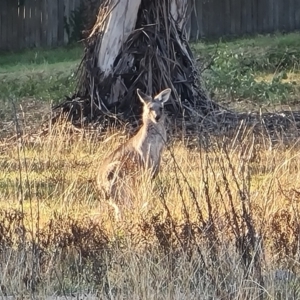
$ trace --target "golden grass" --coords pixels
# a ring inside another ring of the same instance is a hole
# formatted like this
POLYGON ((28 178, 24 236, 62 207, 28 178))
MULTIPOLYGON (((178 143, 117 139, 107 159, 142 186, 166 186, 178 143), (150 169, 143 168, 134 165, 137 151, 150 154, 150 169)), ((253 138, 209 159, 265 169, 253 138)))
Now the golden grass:
MULTIPOLYGON (((300 83, 300 75, 298 71, 292 70, 286 73, 286 78, 282 79, 282 82, 287 83, 293 83, 297 85, 299 85, 300 83)), ((257 82, 265 81, 269 83, 275 78, 273 77, 277 74, 272 73, 274 74, 267 73, 269 74, 259 74, 261 75, 256 77, 257 82)))
POLYGON ((133 299, 205 299, 213 297, 220 299, 254 299, 259 295, 272 298, 279 294, 285 296, 298 292, 299 281, 285 281, 285 292, 279 291, 273 275, 279 272, 292 272, 297 275, 300 236, 299 232, 300 169, 299 148, 297 144, 287 147, 279 145, 265 147, 263 141, 250 135, 242 141, 235 139, 224 144, 220 138, 214 140, 213 146, 206 150, 199 146, 187 147, 184 141, 171 140, 163 156, 161 174, 152 183, 145 179, 133 192, 135 201, 134 208, 126 211, 123 222, 116 222, 105 200, 100 198, 94 182, 98 167, 107 154, 126 138, 125 133, 111 132, 104 137, 99 138, 96 133, 70 132, 67 126, 54 128, 50 134, 30 144, 25 142, 13 145, 0 152, 0 211, 2 238, 0 242, 2 249, 13 249, 10 256, 6 250, 0 256, 7 261, 7 265, 0 265, 2 271, 12 276, 22 259, 22 251, 28 251, 25 266, 17 280, 10 282, 7 275, 1 281, 7 291, 17 290, 21 293, 36 293, 37 286, 43 293, 83 291, 92 287, 106 297, 113 296, 116 300, 134 295, 133 299), (22 284, 30 277, 31 286, 22 284), (47 289, 40 281, 47 282, 47 289), (32 279, 37 273, 39 279, 32 279))

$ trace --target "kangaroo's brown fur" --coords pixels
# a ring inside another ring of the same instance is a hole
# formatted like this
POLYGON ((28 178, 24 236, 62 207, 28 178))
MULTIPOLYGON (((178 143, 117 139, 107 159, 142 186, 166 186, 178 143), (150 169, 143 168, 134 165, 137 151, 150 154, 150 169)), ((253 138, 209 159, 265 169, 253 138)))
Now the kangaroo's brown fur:
POLYGON ((109 202, 115 209, 118 216, 119 212, 118 204, 128 202, 128 191, 130 183, 137 178, 140 171, 149 170, 152 177, 155 177, 159 171, 162 152, 166 141, 165 116, 163 110, 163 105, 169 98, 171 91, 168 87, 153 98, 143 93, 138 88, 137 93, 143 105, 143 124, 136 135, 120 146, 105 159, 97 175, 97 184, 99 189, 105 192, 107 198, 109 198, 109 202))

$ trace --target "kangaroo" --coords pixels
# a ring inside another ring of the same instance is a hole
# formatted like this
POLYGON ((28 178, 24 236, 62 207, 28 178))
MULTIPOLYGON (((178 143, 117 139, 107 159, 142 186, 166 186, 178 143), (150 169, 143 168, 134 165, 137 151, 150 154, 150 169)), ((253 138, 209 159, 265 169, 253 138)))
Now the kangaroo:
POLYGON ((129 204, 130 201, 128 197, 129 193, 129 184, 137 178, 141 171, 150 171, 152 179, 157 175, 159 171, 162 152, 167 138, 165 126, 165 117, 163 109, 165 103, 169 98, 171 93, 171 89, 167 88, 152 98, 137 89, 137 94, 143 105, 143 112, 142 119, 143 123, 137 134, 120 146, 105 159, 101 166, 97 175, 97 185, 100 190, 104 192, 106 197, 109 201, 109 204, 114 208, 117 219, 120 219, 120 210, 118 206, 121 204, 129 204))

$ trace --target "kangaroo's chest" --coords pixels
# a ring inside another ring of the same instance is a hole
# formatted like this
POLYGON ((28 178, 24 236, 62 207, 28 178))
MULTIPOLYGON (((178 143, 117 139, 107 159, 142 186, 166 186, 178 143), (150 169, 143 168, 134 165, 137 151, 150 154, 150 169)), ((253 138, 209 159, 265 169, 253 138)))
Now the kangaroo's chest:
POLYGON ((166 139, 166 133, 164 129, 158 128, 149 128, 148 131, 149 129, 147 136, 144 140, 142 144, 140 146, 140 152, 142 156, 144 161, 150 162, 153 166, 159 164, 160 158, 166 139))

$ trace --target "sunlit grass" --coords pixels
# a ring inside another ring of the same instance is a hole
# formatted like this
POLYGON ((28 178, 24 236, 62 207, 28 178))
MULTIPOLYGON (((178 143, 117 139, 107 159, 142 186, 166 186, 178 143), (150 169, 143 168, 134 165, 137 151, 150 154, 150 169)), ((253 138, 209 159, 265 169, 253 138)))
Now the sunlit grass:
MULTIPOLYGON (((282 80, 282 82, 294 84, 298 86, 299 84, 300 86, 300 72, 297 72, 289 71, 287 72, 286 72, 284 77, 282 80)), ((256 76, 256 80, 259 82, 264 80, 265 81, 270 82, 275 78, 273 77, 277 75, 273 73, 261 73, 263 74, 259 74, 256 76)))
MULTIPOLYGON (((253 136, 250 130, 243 139, 234 134, 230 139, 223 137, 211 137, 211 147, 205 150, 195 136, 193 146, 184 137, 180 140, 170 137, 162 159, 162 167, 158 178, 152 181, 142 174, 140 185, 132 188, 133 207, 126 207, 122 221, 116 221, 112 210, 96 187, 95 177, 103 159, 122 142, 128 138, 127 130, 110 129, 103 137, 97 132, 79 131, 64 123, 57 125, 45 136, 31 136, 19 118, 25 117, 24 124, 28 121, 28 114, 17 114, 24 133, 22 139, 1 139, 0 162, 0 293, 42 299, 49 295, 64 295, 73 293, 98 295, 103 299, 256 299, 299 299, 299 235, 300 176, 299 141, 295 140, 288 146, 281 143, 272 146, 267 137, 253 136), (283 276, 292 273, 291 279, 278 279, 277 273, 283 276)), ((74 86, 56 77, 66 78, 79 61, 77 50, 70 53, 60 49, 43 53, 29 52, 18 58, 14 55, 4 58, 7 62, 0 71, 0 81, 10 84, 0 87, 16 94, 17 100, 24 94, 49 101, 60 97, 74 86), (14 85, 18 75, 20 82, 14 85)), ((256 71, 255 80, 271 82, 275 74, 272 68, 281 56, 281 52, 268 61, 260 53, 270 53, 275 43, 282 52, 287 44, 291 51, 299 42, 296 34, 229 42, 221 47, 248 54, 256 66, 263 60, 266 71, 256 71)), ((285 63, 293 63, 282 79, 283 83, 299 82, 296 60, 292 58, 285 63)), ((10 102, 6 101, 10 108, 9 113, 0 112, 8 120, 15 134, 15 115, 10 102)), ((35 102, 29 116, 36 124, 38 117, 35 102)), ((232 83, 224 70, 226 87, 232 83)), ((215 45, 205 45, 210 52, 215 45)))
MULTIPOLYGON (((219 277, 225 271, 228 276, 215 285, 221 288, 225 282, 240 281, 235 293, 245 295, 249 283, 243 279, 240 259, 235 247, 236 234, 234 230, 239 230, 241 236, 245 236, 245 204, 257 234, 264 240, 263 248, 264 254, 262 264, 266 270, 263 274, 269 278, 271 270, 290 269, 294 255, 285 251, 293 248, 297 242, 294 225, 298 223, 300 184, 300 163, 297 143, 287 148, 282 145, 264 147, 262 139, 255 139, 250 135, 242 141, 233 138, 231 142, 223 143, 222 139, 216 139, 215 145, 208 151, 199 146, 189 147, 184 142, 171 139, 163 156, 161 173, 158 178, 151 182, 147 179, 141 181, 141 185, 132 191, 134 206, 127 209, 121 222, 116 221, 112 211, 96 188, 94 180, 101 162, 125 137, 124 132, 111 131, 101 138, 95 133, 72 132, 68 125, 58 125, 50 134, 35 141, 6 145, 0 156, 0 166, 3 171, 0 175, 0 210, 3 218, 4 212, 13 220, 10 226, 23 222, 28 242, 33 239, 45 245, 42 251, 54 251, 57 243, 72 243, 67 248, 64 258, 60 258, 55 265, 63 277, 65 287, 57 287, 57 274, 40 273, 49 283, 48 293, 57 289, 69 291, 96 285, 78 279, 77 288, 71 282, 72 274, 81 274, 83 279, 88 274, 79 270, 63 275, 63 268, 70 268, 74 264, 79 266, 78 256, 73 253, 73 246, 83 254, 89 242, 94 245, 103 233, 94 231, 93 226, 105 232, 107 247, 116 243, 116 247, 107 253, 121 264, 110 267, 106 276, 118 295, 125 295, 131 291, 143 299, 147 299, 138 286, 148 284, 147 293, 161 293, 159 286, 155 292, 150 288, 153 272, 158 272, 155 278, 161 278, 159 284, 170 286, 169 293, 164 292, 165 299, 180 299, 179 293, 170 280, 164 283, 168 272, 164 256, 160 256, 160 248, 182 251, 182 258, 177 261, 179 267, 176 282, 183 287, 190 283, 184 276, 192 266, 187 259, 181 247, 194 248, 187 244, 189 237, 187 225, 198 227, 199 233, 193 233, 195 241, 201 248, 203 259, 210 261, 211 241, 218 246, 218 256, 223 265, 218 270, 210 269, 203 273, 199 264, 191 277, 204 299, 213 291, 200 283, 213 276, 219 277), (18 222, 12 211, 24 212, 24 218, 18 222), (157 258, 161 260, 152 271, 152 266, 157 258), (130 285, 123 280, 124 276, 129 276, 130 285), (140 282, 133 281, 136 276, 140 276, 140 282), (126 260, 126 268, 122 267, 122 260, 126 260), (181 238, 185 241, 183 245, 178 244, 181 238), (166 237, 160 236, 160 231, 165 232, 166 237), (203 275, 199 279, 197 271, 203 275), (73 239, 78 241, 73 245, 73 239), (89 237, 86 242, 85 235, 89 237)), ((264 288, 267 293, 274 294, 277 290, 272 279, 264 288)), ((252 287, 252 292, 247 293, 251 300, 259 292, 259 287, 252 287)), ((191 288, 186 291, 187 298, 192 296, 195 291, 191 288)), ((12 242, 19 243, 18 234, 13 233, 12 242)), ((200 263, 195 251, 192 261, 200 263)), ((98 261, 91 257, 91 267, 98 261)), ((14 262, 10 261, 10 268, 15 269, 14 262)))
MULTIPOLYGON (((41 265, 52 272, 39 271, 44 281, 49 283, 47 288, 38 282, 39 293, 52 293, 57 290, 68 291, 91 288, 101 290, 105 281, 120 296, 135 293, 139 299, 147 299, 148 292, 156 295, 163 293, 165 299, 187 299, 200 294, 203 299, 208 299, 209 294, 215 294, 219 288, 230 294, 230 289, 222 286, 240 282, 233 293, 255 298, 260 292, 258 277, 252 277, 252 282, 256 282, 252 287, 243 274, 243 260, 237 243, 243 237, 247 246, 247 212, 255 232, 255 236, 263 239, 263 254, 259 265, 265 269, 262 273, 265 278, 264 291, 274 296, 278 291, 271 273, 284 270, 298 269, 293 262, 296 254, 292 250, 298 244, 297 229, 299 208, 300 174, 299 146, 296 142, 288 147, 280 143, 271 147, 266 138, 255 138, 249 133, 242 141, 234 135, 230 141, 224 138, 213 138, 212 147, 206 150, 196 143, 188 147, 184 140, 179 141, 171 137, 163 156, 161 174, 153 181, 142 177, 141 184, 131 191, 134 201, 133 207, 125 209, 123 221, 116 221, 112 210, 96 188, 95 177, 103 159, 126 138, 126 132, 112 129, 101 137, 95 132, 73 131, 69 124, 56 125, 49 134, 34 141, 26 140, 4 145, 0 155, 0 166, 3 171, 0 175, 0 215, 10 229, 3 234, 17 246, 20 242, 19 228, 25 227, 25 236, 27 243, 38 243, 45 260, 41 265), (192 281, 196 288, 190 287, 181 298, 176 286, 187 287, 192 281), (177 269, 173 270, 166 260, 169 255, 176 257, 177 269), (88 273, 98 277, 97 281, 84 281, 88 273), (216 281, 212 289, 202 283, 208 283, 212 275, 216 281), (148 287, 144 295, 138 285, 148 283, 148 287), (96 271, 97 264, 101 264, 105 277, 96 271), (17 219, 15 212, 24 212, 24 218, 17 219), (169 287, 169 292, 160 290, 159 285, 169 287), (161 278, 154 289, 153 278, 161 278), (204 262, 197 257, 197 246, 204 262), (186 277, 193 267, 193 273, 186 277), (56 285, 63 281, 64 286, 56 285), (213 263, 219 264, 217 270, 213 263), (52 268, 53 258, 56 262, 52 268), (192 257, 187 256, 190 250, 192 257), (135 282, 137 276, 141 279, 135 282)), ((19 290, 21 286, 16 279, 10 288, 7 279, 3 281, 8 290, 19 290)), ((14 271, 18 264, 9 258, 9 268, 14 271)), ((286 281, 286 294, 296 292, 286 281)), ((33 268, 29 263, 27 269, 33 268)))
MULTIPOLYGON (((286 190, 299 189, 297 185, 300 180, 300 161, 297 147, 289 149, 280 148, 266 149, 261 145, 254 154, 248 149, 249 153, 243 154, 243 145, 232 145, 226 151, 222 148, 207 152, 200 148, 192 150, 188 148, 181 142, 171 142, 170 147, 165 153, 162 162, 162 172, 152 188, 145 186, 140 186, 138 190, 133 191, 137 199, 142 199, 146 202, 155 203, 152 209, 158 210, 163 209, 160 193, 163 193, 164 200, 170 208, 172 215, 179 221, 183 221, 182 206, 183 200, 193 220, 195 199, 206 217, 207 203, 206 197, 209 197, 211 203, 220 216, 228 209, 228 197, 225 190, 223 168, 233 194, 233 200, 236 206, 240 206, 240 197, 238 187, 245 189, 250 193, 249 198, 253 204, 271 213, 275 210, 288 209, 284 205, 286 198, 279 190, 280 185, 286 190), (272 210, 265 204, 272 202, 272 210), (205 181, 210 189, 205 190, 205 181), (191 197, 191 189, 195 195, 191 197), (224 199, 219 198, 223 195, 224 199), (243 188, 245 184, 249 185, 243 188)), ((23 198, 23 204, 26 212, 29 207, 29 201, 38 202, 49 209, 42 218, 50 217, 49 211, 55 209, 78 215, 95 210, 106 205, 104 199, 100 199, 94 180, 101 162, 124 138, 124 134, 118 135, 104 143, 93 134, 86 136, 79 134, 70 135, 62 132, 51 135, 32 145, 26 145, 20 150, 17 145, 8 148, 0 157, 0 166, 3 171, 0 175, 0 197, 7 200, 0 205, 6 208, 19 201, 19 197, 23 198)), ((131 210, 130 217, 137 217, 137 221, 130 218, 130 222, 137 222, 138 216, 131 210)), ((33 210, 37 207, 35 203, 33 210)))

